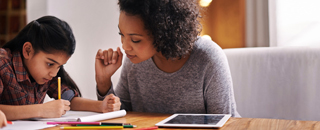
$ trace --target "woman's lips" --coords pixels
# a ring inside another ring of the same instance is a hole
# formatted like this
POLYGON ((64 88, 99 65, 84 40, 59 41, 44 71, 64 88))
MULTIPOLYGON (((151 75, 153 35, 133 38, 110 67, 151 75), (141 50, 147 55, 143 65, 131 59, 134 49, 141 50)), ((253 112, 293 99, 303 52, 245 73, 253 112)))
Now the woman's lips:
POLYGON ((136 56, 137 55, 132 55, 126 54, 129 59, 135 58, 136 56))

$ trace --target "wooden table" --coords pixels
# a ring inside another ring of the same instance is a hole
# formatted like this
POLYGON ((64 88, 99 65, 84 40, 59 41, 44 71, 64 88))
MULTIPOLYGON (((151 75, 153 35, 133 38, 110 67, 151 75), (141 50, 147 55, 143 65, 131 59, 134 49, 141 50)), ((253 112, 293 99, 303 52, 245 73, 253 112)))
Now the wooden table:
MULTIPOLYGON (((221 130, 293 130, 320 130, 320 121, 310 121, 288 120, 275 119, 253 118, 233 118, 231 117, 222 128, 218 129, 221 130)), ((114 119, 106 120, 106 122, 113 122, 130 123, 137 126, 136 128, 152 127, 157 123, 166 118, 170 116, 171 114, 148 113, 133 112, 127 112, 127 115, 123 117, 114 119)), ((171 130, 169 129, 178 130, 194 130, 196 129, 168 128, 160 128, 156 130, 171 130)), ((51 127, 43 130, 58 130, 61 128, 57 127, 51 127)), ((123 128, 126 130, 130 130, 133 128, 123 128)), ((118 129, 107 129, 110 130, 120 130, 118 129)), ((209 130, 207 129, 202 129, 205 130, 209 130)))

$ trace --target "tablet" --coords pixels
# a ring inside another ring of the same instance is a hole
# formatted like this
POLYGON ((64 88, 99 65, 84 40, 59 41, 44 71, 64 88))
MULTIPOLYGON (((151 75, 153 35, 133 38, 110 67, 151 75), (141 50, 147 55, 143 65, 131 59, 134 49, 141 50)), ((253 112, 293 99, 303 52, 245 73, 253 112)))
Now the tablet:
POLYGON ((161 127, 178 127, 197 128, 218 128, 222 127, 231 116, 230 114, 175 114, 167 118, 156 124, 156 126, 161 127))

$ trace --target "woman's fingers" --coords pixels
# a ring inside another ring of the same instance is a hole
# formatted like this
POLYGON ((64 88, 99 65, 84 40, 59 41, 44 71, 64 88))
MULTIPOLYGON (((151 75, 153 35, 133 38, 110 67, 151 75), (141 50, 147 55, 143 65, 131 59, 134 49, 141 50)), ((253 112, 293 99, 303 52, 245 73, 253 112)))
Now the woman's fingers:
POLYGON ((119 55, 118 57, 118 52, 116 51, 113 52, 112 60, 112 64, 113 64, 117 63, 118 59, 119 55))
POLYGON ((102 60, 104 65, 112 64, 116 64, 119 60, 122 60, 122 55, 123 57, 122 51, 121 53, 119 46, 115 52, 114 50, 110 48, 107 50, 103 50, 99 49, 96 56, 96 59, 98 59, 102 60))
POLYGON ((109 48, 111 49, 108 49, 108 63, 111 64, 112 63, 113 53, 113 49, 109 48))
POLYGON ((99 49, 96 55, 96 59, 104 59, 103 52, 101 49, 99 49))
POLYGON ((104 50, 103 52, 104 58, 104 64, 107 65, 109 64, 108 57, 108 50, 104 50))

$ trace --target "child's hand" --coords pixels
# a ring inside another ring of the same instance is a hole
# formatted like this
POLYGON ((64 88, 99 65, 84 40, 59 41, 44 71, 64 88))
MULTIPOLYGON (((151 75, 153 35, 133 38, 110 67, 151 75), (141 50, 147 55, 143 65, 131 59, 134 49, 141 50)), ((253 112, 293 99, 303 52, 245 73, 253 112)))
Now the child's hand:
POLYGON ((121 103, 119 97, 114 96, 116 95, 111 94, 109 96, 108 94, 102 102, 102 111, 103 113, 108 112, 120 110, 121 103))
POLYGON ((0 110, 0 128, 1 128, 7 125, 7 122, 5 114, 0 110))
POLYGON ((66 113, 66 112, 70 110, 70 102, 66 100, 60 99, 59 100, 55 100, 51 101, 48 102, 43 104, 42 110, 41 113, 41 117, 46 118, 55 118, 60 117, 66 113))
POLYGON ((123 53, 121 51, 119 47, 118 46, 117 51, 112 51, 114 50, 110 48, 110 49, 102 51, 100 48, 98 51, 95 60, 95 66, 96 80, 99 92, 102 93, 106 93, 107 89, 108 91, 111 84, 111 77, 122 64, 123 53))

